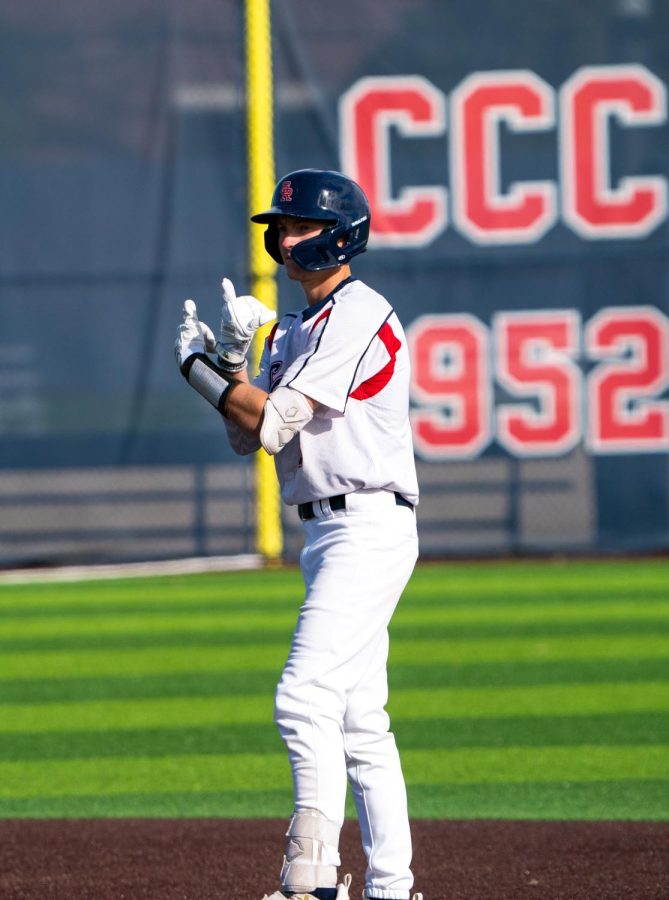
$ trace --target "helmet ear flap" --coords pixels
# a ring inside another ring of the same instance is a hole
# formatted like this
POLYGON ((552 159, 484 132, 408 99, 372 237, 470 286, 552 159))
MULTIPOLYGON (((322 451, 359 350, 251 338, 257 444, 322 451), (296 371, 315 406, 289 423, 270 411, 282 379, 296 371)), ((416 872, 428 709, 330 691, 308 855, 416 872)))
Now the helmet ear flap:
POLYGON ((264 235, 264 243, 267 253, 279 264, 283 265, 283 261, 279 249, 279 233, 276 223, 273 221, 269 223, 264 235))

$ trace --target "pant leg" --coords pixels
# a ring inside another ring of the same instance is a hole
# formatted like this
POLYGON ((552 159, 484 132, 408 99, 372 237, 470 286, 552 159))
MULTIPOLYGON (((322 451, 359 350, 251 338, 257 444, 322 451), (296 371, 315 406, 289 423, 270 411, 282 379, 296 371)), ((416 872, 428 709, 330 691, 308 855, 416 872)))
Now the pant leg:
POLYGON ((389 730, 389 719, 384 707, 388 697, 386 663, 388 648, 387 632, 380 640, 375 664, 364 676, 360 684, 349 698, 344 726, 348 776, 359 820, 363 847, 368 862, 365 883, 367 892, 379 897, 402 899, 408 897, 413 885, 411 867, 412 847, 405 784, 394 736, 389 730))
POLYGON ((348 511, 305 523, 306 542, 301 561, 307 596, 300 613, 289 657, 276 693, 275 719, 288 750, 294 781, 296 809, 315 808, 332 821, 343 822, 347 774, 354 790, 369 865, 368 886, 376 886, 380 895, 399 900, 408 896, 412 881, 408 867, 411 851, 404 785, 396 749, 383 707, 387 698, 386 672, 388 624, 418 555, 415 522, 412 511, 395 505, 393 494, 371 498, 354 496, 348 511), (363 686, 366 673, 371 679, 368 690, 363 686))
POLYGON ((301 567, 306 589, 305 599, 298 618, 289 655, 276 691, 274 716, 276 724, 287 747, 294 785, 295 809, 316 809, 333 822, 343 823, 346 791, 346 768, 343 740, 343 721, 346 703, 346 667, 349 660, 343 648, 346 644, 338 595, 344 583, 338 572, 346 552, 335 521, 316 523, 308 529, 304 548, 301 555, 301 567))

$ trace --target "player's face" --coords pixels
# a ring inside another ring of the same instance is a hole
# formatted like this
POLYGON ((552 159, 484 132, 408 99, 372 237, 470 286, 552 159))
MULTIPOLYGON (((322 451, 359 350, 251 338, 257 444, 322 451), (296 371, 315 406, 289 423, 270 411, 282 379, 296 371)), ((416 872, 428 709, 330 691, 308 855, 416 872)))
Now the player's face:
POLYGON ((299 242, 316 236, 323 231, 323 223, 316 220, 311 220, 287 216, 280 216, 277 221, 279 236, 279 248, 288 276, 296 280, 302 280, 307 273, 291 259, 292 248, 299 242))

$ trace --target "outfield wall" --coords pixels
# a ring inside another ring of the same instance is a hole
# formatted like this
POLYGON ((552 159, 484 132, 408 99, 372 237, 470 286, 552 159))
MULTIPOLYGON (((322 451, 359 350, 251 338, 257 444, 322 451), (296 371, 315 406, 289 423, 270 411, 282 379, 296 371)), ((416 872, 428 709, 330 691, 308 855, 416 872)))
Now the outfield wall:
MULTIPOLYGON (((669 291, 667 179, 669 175, 669 6, 656 0, 438 2, 434 0, 340 0, 335 10, 302 0, 273 0, 276 174, 304 166, 341 168, 362 182, 372 205, 373 235, 369 251, 356 261, 356 273, 390 298, 407 328, 413 364, 412 418, 422 493, 419 521, 424 555, 666 550, 669 545, 669 291)), ((244 287, 247 275, 242 3, 230 1, 92 3, 0 0, 0 189, 0 565, 239 553, 253 551, 252 473, 248 462, 235 459, 207 405, 187 390, 172 361, 172 341, 184 297, 196 298, 202 317, 216 325, 222 274, 244 287)), ((287 554, 296 555, 300 532, 293 513, 285 513, 287 554)), ((279 275, 280 308, 296 308, 302 297, 279 275)))

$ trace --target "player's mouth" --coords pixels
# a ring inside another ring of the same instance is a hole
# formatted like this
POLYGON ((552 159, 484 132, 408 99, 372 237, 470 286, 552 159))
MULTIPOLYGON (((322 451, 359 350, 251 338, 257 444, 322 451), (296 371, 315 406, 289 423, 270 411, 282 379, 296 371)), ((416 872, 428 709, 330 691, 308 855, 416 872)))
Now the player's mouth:
POLYGON ((294 278, 301 269, 288 253, 283 255, 283 260, 287 275, 291 278, 294 278))

